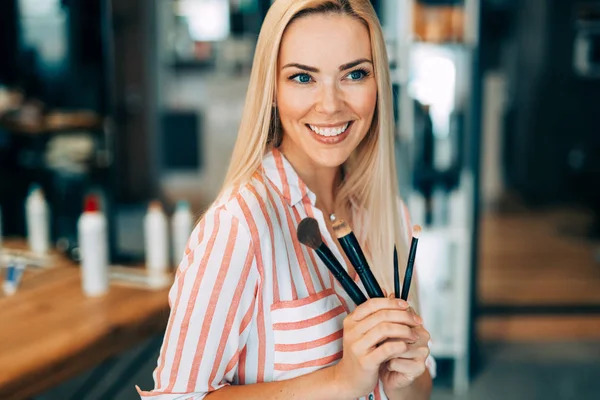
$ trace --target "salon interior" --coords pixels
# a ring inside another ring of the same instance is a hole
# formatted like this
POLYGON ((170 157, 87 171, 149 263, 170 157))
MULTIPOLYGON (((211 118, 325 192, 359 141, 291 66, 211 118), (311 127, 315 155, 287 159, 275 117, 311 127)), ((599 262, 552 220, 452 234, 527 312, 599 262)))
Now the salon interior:
MULTIPOLYGON (((258 32, 271 0, 3 0, 0 5, 0 216, 0 398, 45 400, 138 399, 135 384, 149 391, 169 310, 167 297, 177 256, 157 275, 152 273, 155 243, 168 242, 167 253, 177 254, 179 243, 219 191, 236 137, 258 32), (81 262, 83 253, 106 247, 105 279, 84 280, 81 262), (104 215, 104 236, 94 235, 92 213, 104 215)), ((433 338, 431 350, 438 364, 432 399, 600 399, 600 118, 600 0, 372 0, 386 35, 393 87, 396 124, 395 151, 400 191, 414 222, 422 225, 416 269, 419 279, 420 311, 433 338)))

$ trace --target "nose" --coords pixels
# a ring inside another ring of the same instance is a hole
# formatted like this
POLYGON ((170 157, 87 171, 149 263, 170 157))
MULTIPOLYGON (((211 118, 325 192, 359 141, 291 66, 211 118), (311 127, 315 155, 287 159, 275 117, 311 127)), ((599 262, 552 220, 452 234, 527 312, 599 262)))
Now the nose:
POLYGON ((321 87, 318 100, 315 106, 316 111, 323 114, 331 115, 335 114, 341 110, 344 102, 343 98, 343 94, 341 90, 338 86, 336 82, 327 82, 321 87))

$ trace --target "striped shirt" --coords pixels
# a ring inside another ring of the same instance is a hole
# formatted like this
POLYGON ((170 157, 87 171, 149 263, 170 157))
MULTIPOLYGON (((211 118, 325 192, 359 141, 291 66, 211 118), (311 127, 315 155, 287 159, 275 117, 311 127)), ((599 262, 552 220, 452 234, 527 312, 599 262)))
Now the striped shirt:
MULTIPOLYGON (((192 233, 169 296, 171 312, 157 366, 154 372, 155 389, 149 393, 138 390, 143 399, 161 400, 182 399, 203 399, 208 393, 230 384, 239 385, 283 380, 303 375, 338 362, 342 356, 343 319, 356 306, 314 252, 301 244, 296 238, 296 228, 304 217, 313 217, 318 221, 325 242, 344 266, 344 260, 327 229, 323 215, 315 206, 316 197, 301 180, 291 165, 277 149, 265 156, 260 170, 255 173, 249 183, 220 198, 207 212, 192 233)), ((380 381, 369 398, 387 400, 380 381)))

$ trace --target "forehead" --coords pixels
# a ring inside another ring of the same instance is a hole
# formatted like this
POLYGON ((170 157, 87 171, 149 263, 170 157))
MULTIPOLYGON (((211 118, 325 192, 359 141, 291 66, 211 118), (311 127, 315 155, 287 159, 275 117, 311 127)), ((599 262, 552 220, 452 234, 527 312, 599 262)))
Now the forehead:
POLYGON ((301 17, 290 24, 283 35, 279 56, 279 64, 294 62, 317 67, 331 65, 337 67, 341 64, 361 58, 372 59, 369 31, 366 26, 360 21, 350 16, 335 14, 315 14, 301 17))

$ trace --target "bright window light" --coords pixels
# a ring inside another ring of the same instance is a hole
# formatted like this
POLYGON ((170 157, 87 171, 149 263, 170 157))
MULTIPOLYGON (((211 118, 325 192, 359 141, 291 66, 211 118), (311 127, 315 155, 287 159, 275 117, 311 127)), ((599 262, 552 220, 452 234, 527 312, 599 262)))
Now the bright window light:
POLYGON ((455 105, 456 73, 456 68, 454 60, 446 55, 432 49, 425 48, 418 51, 413 54, 413 73, 409 87, 409 91, 412 96, 421 103, 430 106, 430 112, 436 136, 445 137, 449 134, 449 115, 453 110, 455 105))
POLYGON ((228 37, 230 31, 229 16, 229 0, 179 0, 178 14, 187 18, 191 37, 196 41, 220 41, 228 37))

